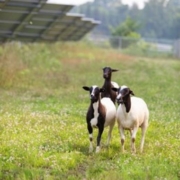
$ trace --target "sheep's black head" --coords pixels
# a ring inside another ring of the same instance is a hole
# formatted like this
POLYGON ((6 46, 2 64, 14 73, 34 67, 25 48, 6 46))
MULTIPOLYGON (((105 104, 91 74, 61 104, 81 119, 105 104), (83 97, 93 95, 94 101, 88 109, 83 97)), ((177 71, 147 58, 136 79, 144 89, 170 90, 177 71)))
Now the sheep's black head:
POLYGON ((106 79, 111 79, 111 76, 112 72, 115 72, 119 70, 113 69, 110 67, 104 67, 103 70, 103 78, 106 79))
POLYGON ((124 104, 128 103, 128 102, 130 99, 130 94, 133 95, 134 95, 133 91, 129 88, 126 86, 122 86, 119 88, 112 88, 113 91, 117 92, 117 94, 118 94, 116 99, 118 104, 124 104))
POLYGON ((89 91, 90 94, 90 98, 92 102, 97 102, 98 101, 100 97, 100 93, 104 91, 104 89, 102 88, 100 88, 94 85, 94 86, 89 87, 85 86, 83 86, 83 89, 87 91, 89 91))

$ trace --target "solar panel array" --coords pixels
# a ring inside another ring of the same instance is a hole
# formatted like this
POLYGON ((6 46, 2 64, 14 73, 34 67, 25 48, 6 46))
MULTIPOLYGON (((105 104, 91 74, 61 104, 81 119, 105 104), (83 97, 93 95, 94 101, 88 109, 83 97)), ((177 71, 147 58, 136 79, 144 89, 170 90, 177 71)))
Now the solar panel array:
POLYGON ((80 39, 94 27, 99 24, 99 22, 89 18, 85 18, 83 14, 76 14, 68 13, 73 7, 73 5, 51 4, 47 3, 46 0, 0 0, 0 42, 15 41, 15 40, 27 42, 38 42, 45 41, 49 42, 60 41, 75 41, 80 39))

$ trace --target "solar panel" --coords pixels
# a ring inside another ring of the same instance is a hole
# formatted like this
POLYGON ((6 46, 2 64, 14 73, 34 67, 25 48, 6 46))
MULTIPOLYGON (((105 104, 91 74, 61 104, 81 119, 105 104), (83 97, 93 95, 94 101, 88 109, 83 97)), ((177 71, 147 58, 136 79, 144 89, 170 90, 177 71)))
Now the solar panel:
POLYGON ((71 40, 75 41, 80 39, 94 27, 100 23, 92 19, 86 18, 81 14, 76 14, 68 13, 73 7, 73 5, 55 4, 50 4, 46 2, 48 0, 0 0, 0 42, 5 42, 13 40, 29 42, 49 41, 53 42, 54 41, 66 41, 71 40))

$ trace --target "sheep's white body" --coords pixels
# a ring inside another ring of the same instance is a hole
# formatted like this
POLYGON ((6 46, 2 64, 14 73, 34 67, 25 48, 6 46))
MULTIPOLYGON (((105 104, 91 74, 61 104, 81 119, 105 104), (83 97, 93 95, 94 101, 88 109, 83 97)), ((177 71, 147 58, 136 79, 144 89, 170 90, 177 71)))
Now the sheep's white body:
MULTIPOLYGON (((105 108, 106 110, 106 114, 104 127, 108 126, 114 123, 116 118, 116 108, 114 104, 110 98, 105 98, 107 97, 103 98, 100 100, 102 104, 105 108)), ((99 115, 98 111, 99 103, 100 102, 97 102, 93 104, 94 114, 94 118, 91 119, 91 126, 94 127, 96 126, 98 121, 97 119, 99 115)))
MULTIPOLYGON (((121 104, 118 106, 117 113, 116 115, 119 129, 120 130, 121 140, 124 140, 125 138, 124 133, 124 129, 126 129, 130 130, 132 137, 133 138, 135 139, 138 128, 141 127, 142 131, 142 137, 141 141, 140 150, 142 153, 144 143, 146 128, 147 130, 149 115, 149 111, 147 106, 143 99, 136 97, 130 97, 131 99, 131 108, 129 112, 127 114, 124 104, 121 104)), ((132 141, 132 151, 136 151, 134 143, 132 141)), ((124 152, 124 146, 123 144, 122 149, 124 152)))
POLYGON ((114 124, 116 116, 116 108, 114 104, 110 98, 105 98, 107 97, 103 98, 102 97, 101 102, 106 109, 105 126, 104 124, 105 127, 110 125, 113 124, 114 124))
POLYGON ((112 81, 111 82, 112 86, 116 88, 119 88, 119 86, 116 82, 112 81))
POLYGON ((131 97, 131 108, 129 112, 127 113, 126 114, 126 109, 124 105, 122 104, 120 104, 117 110, 117 119, 121 126, 123 126, 124 129, 131 129, 135 127, 133 126, 140 126, 144 123, 146 125, 148 125, 149 112, 146 104, 143 99, 136 97, 131 97))

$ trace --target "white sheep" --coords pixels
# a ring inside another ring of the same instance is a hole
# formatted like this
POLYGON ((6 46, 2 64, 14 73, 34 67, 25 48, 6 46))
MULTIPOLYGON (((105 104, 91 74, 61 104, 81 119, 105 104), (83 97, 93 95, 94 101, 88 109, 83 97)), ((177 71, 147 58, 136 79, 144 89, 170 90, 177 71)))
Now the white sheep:
POLYGON ((140 152, 144 151, 143 150, 144 142, 145 138, 145 134, 148 126, 149 112, 148 108, 144 100, 138 97, 131 97, 129 94, 134 95, 133 91, 129 88, 126 86, 122 86, 119 88, 111 88, 115 91, 118 92, 117 98, 117 102, 119 105, 118 107, 116 116, 120 133, 121 138, 122 150, 124 153, 124 143, 125 139, 124 130, 130 130, 131 138, 131 148, 133 152, 136 152, 135 143, 136 134, 138 130, 139 126, 141 128, 142 132, 141 142, 140 147, 140 152))
POLYGON ((90 143, 89 152, 92 152, 93 150, 93 143, 92 145, 93 137, 93 129, 94 127, 98 128, 97 145, 96 150, 97 154, 100 150, 100 144, 101 138, 104 128, 104 127, 109 126, 109 128, 107 144, 109 144, 111 137, 112 130, 114 126, 116 118, 116 108, 114 104, 111 99, 106 97, 101 99, 100 97, 100 93, 104 91, 104 89, 94 86, 90 87, 84 86, 83 89, 90 92, 90 105, 89 107, 86 115, 87 127, 89 133, 89 137, 90 143))

